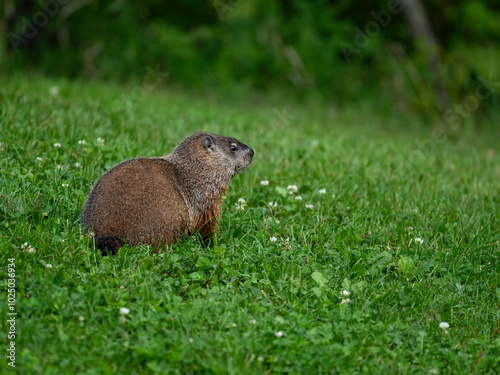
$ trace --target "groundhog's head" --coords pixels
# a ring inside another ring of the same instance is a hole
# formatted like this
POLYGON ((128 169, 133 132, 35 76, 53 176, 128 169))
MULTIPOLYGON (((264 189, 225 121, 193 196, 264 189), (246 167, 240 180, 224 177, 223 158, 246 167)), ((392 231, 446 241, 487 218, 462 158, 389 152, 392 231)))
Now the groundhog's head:
POLYGON ((228 174, 230 178, 237 174, 242 173, 251 162, 254 154, 254 150, 236 139, 203 132, 199 132, 191 135, 184 139, 174 152, 181 153, 191 149, 190 156, 196 158, 198 163, 200 162, 206 165, 215 172, 216 170, 223 171, 223 174, 228 174), (198 151, 192 152, 193 148, 198 151))
POLYGON ((251 163, 254 154, 254 150, 236 139, 212 134, 206 133, 202 135, 202 142, 206 152, 226 166, 227 166, 228 170, 233 171, 233 176, 244 171, 247 166, 251 163))

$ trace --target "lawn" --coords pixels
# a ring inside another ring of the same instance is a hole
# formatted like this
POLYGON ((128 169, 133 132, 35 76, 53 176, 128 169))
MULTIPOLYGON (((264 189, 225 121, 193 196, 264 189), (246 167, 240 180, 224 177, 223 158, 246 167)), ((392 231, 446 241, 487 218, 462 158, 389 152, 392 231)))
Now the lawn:
POLYGON ((5 351, 15 341, 15 371, 4 354, 0 368, 2 373, 38 374, 176 374, 205 373, 230 374, 300 373, 307 374, 497 374, 500 367, 500 135, 493 125, 474 122, 474 114, 456 130, 445 122, 387 113, 362 104, 343 109, 280 99, 240 100, 160 88, 146 94, 138 87, 49 80, 12 78, 0 86, 0 253, 2 268, 1 329, 5 351), (213 246, 204 249, 196 239, 185 239, 157 254, 146 246, 121 249, 117 255, 103 258, 80 228, 80 213, 85 198, 98 176, 127 157, 167 155, 184 136, 199 130, 234 137, 256 150, 252 165, 232 180, 223 204, 220 231, 213 246), (15 339, 8 340, 8 258, 15 264, 15 339), (245 199, 244 210, 238 208, 239 198, 245 199))

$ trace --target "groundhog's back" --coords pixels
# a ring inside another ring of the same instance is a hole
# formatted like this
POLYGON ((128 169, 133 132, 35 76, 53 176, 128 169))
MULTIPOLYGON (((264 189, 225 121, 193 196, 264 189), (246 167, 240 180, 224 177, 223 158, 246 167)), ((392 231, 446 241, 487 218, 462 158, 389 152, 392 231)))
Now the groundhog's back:
POLYGON ((94 232, 94 237, 97 242, 112 235, 112 241, 125 242, 132 246, 142 243, 151 243, 155 245, 169 243, 176 238, 187 233, 188 213, 187 207, 176 185, 177 178, 175 168, 167 160, 160 158, 139 158, 125 161, 116 166, 100 178, 96 183, 83 209, 82 216, 83 227, 94 232))

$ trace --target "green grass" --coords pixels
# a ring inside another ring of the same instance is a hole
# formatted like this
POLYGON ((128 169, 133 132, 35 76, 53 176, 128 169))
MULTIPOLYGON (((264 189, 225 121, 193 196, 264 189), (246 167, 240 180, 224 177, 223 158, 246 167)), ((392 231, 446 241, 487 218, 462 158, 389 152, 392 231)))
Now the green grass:
MULTIPOLYGON (((0 247, 2 287, 0 330, 7 350, 7 259, 16 258, 16 372, 26 374, 125 374, 208 373, 235 374, 298 373, 440 374, 497 373, 500 366, 500 160, 497 130, 474 131, 471 121, 459 130, 448 129, 444 123, 425 124, 415 118, 376 113, 370 106, 342 110, 289 103, 284 114, 283 105, 220 99, 174 91, 152 92, 119 109, 115 102, 135 88, 58 81, 13 79, 1 84, 0 99, 0 247), (220 231, 214 247, 204 248, 190 238, 157 254, 146 247, 124 248, 115 256, 101 257, 80 229, 79 216, 85 198, 96 178, 117 163, 130 157, 167 155, 182 137, 200 129, 236 138, 255 149, 254 161, 245 173, 234 178, 223 204, 220 231), (434 127, 445 128, 447 140, 439 143, 429 141, 434 127), (246 200, 245 211, 235 210, 239 197, 246 200), (349 290, 351 303, 342 303, 341 291, 349 290), (296 185, 299 193, 289 196, 287 185, 296 185), (30 253, 21 247, 27 241, 37 252, 30 253), (60 94, 50 95, 49 87, 59 85, 60 94), (130 309, 129 315, 119 316, 122 306, 130 309), (440 322, 449 322, 449 330, 440 329, 440 322)), ((1 373, 9 372, 8 360, 2 356, 1 373)))

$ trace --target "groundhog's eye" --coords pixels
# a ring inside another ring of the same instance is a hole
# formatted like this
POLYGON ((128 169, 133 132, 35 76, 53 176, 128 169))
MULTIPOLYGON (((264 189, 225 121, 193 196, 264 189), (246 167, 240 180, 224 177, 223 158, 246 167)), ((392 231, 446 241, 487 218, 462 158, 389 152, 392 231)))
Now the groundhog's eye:
POLYGON ((237 149, 237 147, 235 145, 231 145, 230 148, 231 151, 236 151, 237 149))

